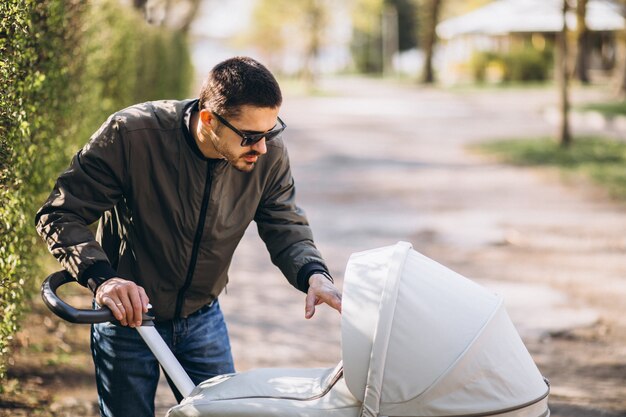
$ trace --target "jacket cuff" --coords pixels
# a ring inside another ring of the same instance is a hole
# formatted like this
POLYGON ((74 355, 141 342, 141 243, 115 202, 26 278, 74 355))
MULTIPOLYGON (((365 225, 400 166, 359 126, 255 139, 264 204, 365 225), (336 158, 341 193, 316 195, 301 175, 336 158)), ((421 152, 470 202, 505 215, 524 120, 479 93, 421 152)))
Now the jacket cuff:
POLYGON ((81 275, 79 281, 81 284, 89 288, 94 294, 100 285, 109 279, 118 276, 117 272, 110 266, 108 262, 102 261, 98 261, 86 269, 81 275))
POLYGON ((301 267, 298 273, 297 278, 297 287, 301 292, 307 293, 309 288, 309 279, 313 274, 318 273, 322 274, 328 278, 333 283, 333 279, 325 265, 321 263, 317 262, 310 262, 301 267))

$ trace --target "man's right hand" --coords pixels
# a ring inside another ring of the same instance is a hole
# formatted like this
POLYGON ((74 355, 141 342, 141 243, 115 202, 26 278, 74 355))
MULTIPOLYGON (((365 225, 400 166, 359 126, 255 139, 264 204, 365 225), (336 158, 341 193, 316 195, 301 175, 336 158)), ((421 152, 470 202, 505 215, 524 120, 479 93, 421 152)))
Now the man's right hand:
POLYGON ((120 278, 111 278, 100 285, 97 290, 95 298, 98 305, 106 305, 112 312, 115 318, 123 325, 133 327, 140 326, 142 321, 142 313, 148 312, 148 306, 149 300, 143 287, 136 285, 134 282, 120 278))

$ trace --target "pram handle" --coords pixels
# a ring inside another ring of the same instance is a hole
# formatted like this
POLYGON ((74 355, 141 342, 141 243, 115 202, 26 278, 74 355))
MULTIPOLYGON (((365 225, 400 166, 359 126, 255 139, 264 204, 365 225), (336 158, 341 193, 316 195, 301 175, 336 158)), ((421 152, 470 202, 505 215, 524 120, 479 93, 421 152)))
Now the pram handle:
MULTIPOLYGON (((76 281, 67 271, 57 271, 46 278, 43 283, 41 289, 41 294, 44 302, 51 311, 61 318, 72 323, 85 324, 91 324, 107 322, 117 322, 109 308, 105 306, 95 310, 87 309, 77 309, 64 302, 56 293, 58 288, 65 284, 76 281)), ((154 317, 144 314, 142 319, 144 325, 150 325, 154 317)))
MULTIPOLYGON (((51 311, 61 318, 72 323, 89 324, 108 322, 118 323, 109 308, 105 306, 96 310, 82 309, 77 309, 64 302, 56 293, 58 288, 67 283, 76 281, 67 271, 58 271, 48 276, 44 281, 41 288, 41 294, 44 302, 51 311)), ((195 385, 164 341, 154 326, 154 317, 144 313, 142 319, 142 326, 137 327, 136 329, 181 394, 185 397, 194 389, 195 385)))

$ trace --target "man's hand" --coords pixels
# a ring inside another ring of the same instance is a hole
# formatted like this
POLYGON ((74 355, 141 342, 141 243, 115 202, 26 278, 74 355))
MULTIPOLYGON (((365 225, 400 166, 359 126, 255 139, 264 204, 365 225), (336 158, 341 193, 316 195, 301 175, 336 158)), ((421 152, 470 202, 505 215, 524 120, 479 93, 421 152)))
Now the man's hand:
POLYGON ((324 302, 341 313, 341 294, 330 280, 323 275, 319 274, 313 274, 309 279, 309 287, 306 298, 305 309, 305 318, 309 319, 315 314, 315 306, 324 302))
POLYGON ((131 281, 120 278, 111 278, 98 287, 95 298, 98 305, 106 305, 112 312, 115 318, 123 325, 133 327, 140 326, 142 321, 142 313, 148 311, 148 306, 149 300, 144 289, 131 281))

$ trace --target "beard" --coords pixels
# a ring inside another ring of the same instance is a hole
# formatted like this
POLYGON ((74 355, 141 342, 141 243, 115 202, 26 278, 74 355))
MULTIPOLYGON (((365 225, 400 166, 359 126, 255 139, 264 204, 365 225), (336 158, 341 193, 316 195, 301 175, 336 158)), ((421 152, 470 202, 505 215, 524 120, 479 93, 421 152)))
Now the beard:
POLYGON ((237 170, 243 172, 250 172, 254 169, 256 162, 250 162, 245 160, 246 157, 261 156, 260 152, 250 151, 239 154, 229 147, 214 134, 212 134, 211 137, 215 150, 237 170))
POLYGON ((261 154, 255 151, 252 151, 244 153, 237 158, 233 160, 229 159, 228 160, 234 168, 242 172, 250 172, 254 169, 256 162, 250 162, 245 160, 244 158, 250 156, 250 157, 254 156, 259 157, 261 154))

